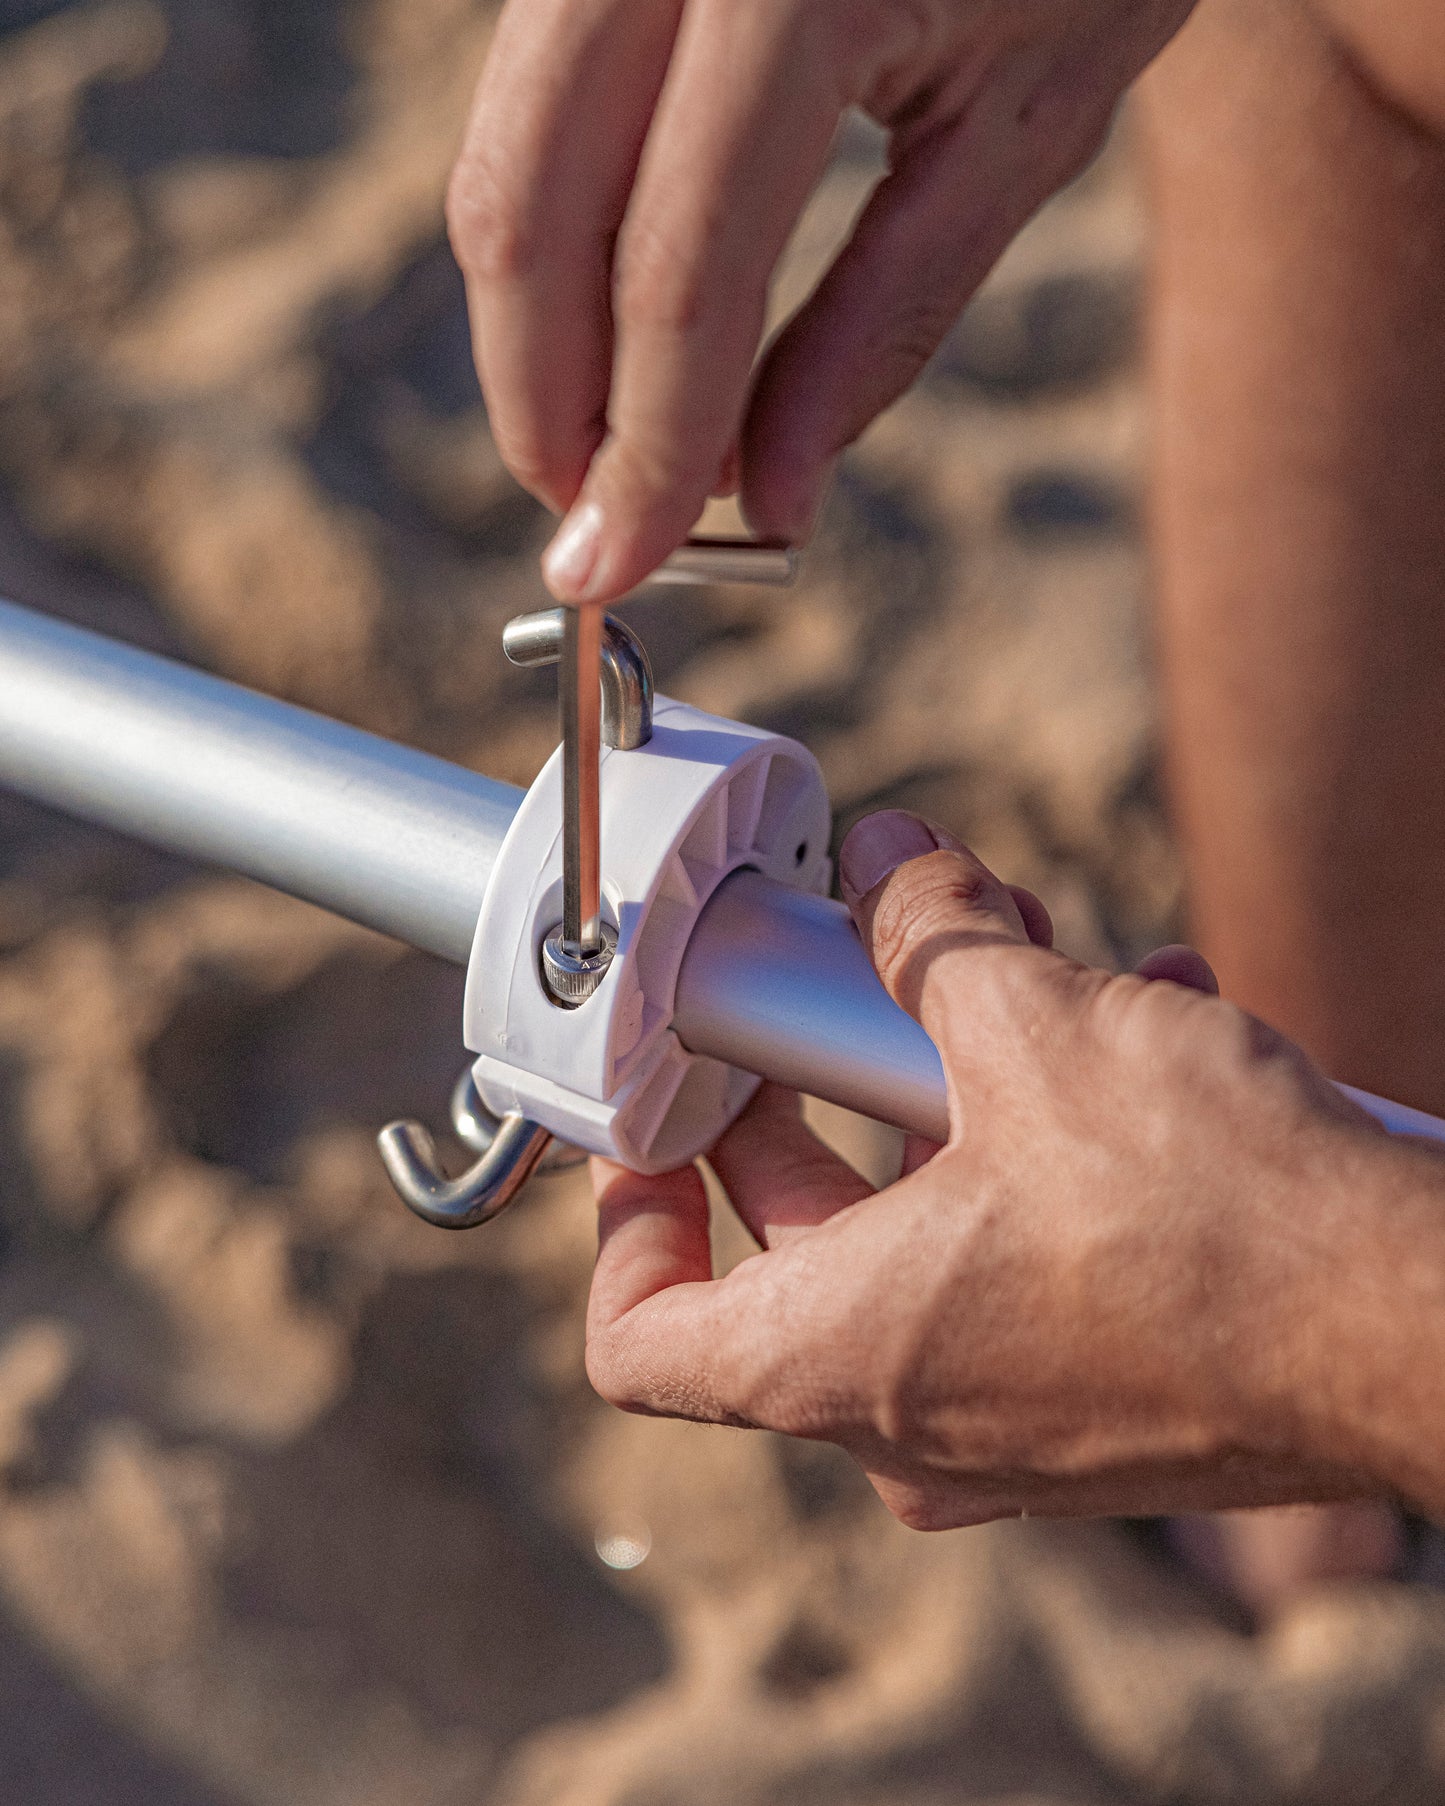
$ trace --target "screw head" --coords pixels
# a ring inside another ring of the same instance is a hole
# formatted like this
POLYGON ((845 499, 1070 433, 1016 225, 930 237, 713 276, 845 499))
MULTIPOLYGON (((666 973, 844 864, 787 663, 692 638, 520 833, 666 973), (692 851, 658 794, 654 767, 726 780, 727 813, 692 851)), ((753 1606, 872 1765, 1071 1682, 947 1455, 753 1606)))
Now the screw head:
POLYGON ((555 1003, 566 1009, 577 1009, 594 994, 606 976, 616 952, 617 932, 609 923, 602 926, 603 945, 595 954, 579 956, 564 945, 560 926, 547 936, 542 948, 542 973, 545 987, 555 1003))

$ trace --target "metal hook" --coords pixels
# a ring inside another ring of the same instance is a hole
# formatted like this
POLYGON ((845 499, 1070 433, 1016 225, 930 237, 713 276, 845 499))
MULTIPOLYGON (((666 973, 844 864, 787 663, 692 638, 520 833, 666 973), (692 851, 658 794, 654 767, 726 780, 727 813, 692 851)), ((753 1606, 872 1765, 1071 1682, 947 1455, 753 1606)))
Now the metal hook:
MULTIPOLYGON (((603 707, 602 732, 606 745, 625 752, 638 749, 651 739, 654 686, 650 659, 640 639, 630 627, 615 615, 604 616, 601 653, 603 707)), ((560 661, 567 610, 558 608, 517 616, 504 629, 502 639, 505 656, 515 665, 532 668, 560 661)))
POLYGON ((384 1128, 377 1139, 384 1165, 400 1197, 415 1214, 436 1227, 464 1230, 490 1221, 512 1202, 545 1156, 554 1139, 549 1131, 515 1111, 502 1117, 489 1147, 466 1173, 449 1181, 440 1165, 432 1136, 419 1122, 398 1120, 384 1128))
MULTIPOLYGON (((472 1067, 468 1066, 461 1073, 451 1095, 450 1114, 454 1132, 462 1143, 476 1153, 485 1153, 493 1144, 500 1126, 500 1119, 485 1106, 477 1089, 472 1067)), ((585 1150, 555 1138, 537 1170, 543 1175, 570 1170, 586 1163, 589 1156, 585 1150)))

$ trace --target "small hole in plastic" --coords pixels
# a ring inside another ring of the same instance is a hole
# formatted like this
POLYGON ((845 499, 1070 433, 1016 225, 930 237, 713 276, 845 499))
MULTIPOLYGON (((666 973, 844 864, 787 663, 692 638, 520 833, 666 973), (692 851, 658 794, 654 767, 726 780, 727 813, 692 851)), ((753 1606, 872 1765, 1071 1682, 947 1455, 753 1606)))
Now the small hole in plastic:
POLYGON ((796 865, 801 866, 805 861, 809 852, 808 843, 805 841, 798 845, 795 854, 795 861, 796 865))

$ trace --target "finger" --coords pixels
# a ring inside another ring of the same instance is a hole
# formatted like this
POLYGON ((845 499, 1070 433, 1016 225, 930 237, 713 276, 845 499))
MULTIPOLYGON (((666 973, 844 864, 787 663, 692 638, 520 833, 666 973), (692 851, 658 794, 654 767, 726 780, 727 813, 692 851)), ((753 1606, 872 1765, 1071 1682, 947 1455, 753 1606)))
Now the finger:
POLYGON ((1052 949, 1054 942, 1054 926, 1050 913, 1042 901, 1032 892, 1021 886, 1008 885, 1007 888, 1018 910, 1030 942, 1045 949, 1052 949))
POLYGON ((1114 94, 1103 97, 1086 85, 1056 100, 1045 72, 1020 67, 992 74, 981 92, 959 95, 956 117, 893 134, 894 171, 877 187, 847 244, 813 295, 778 337, 759 372, 745 432, 742 494, 745 514, 757 532, 800 542, 808 537, 831 468, 839 453, 914 382, 985 275, 1026 220, 1095 151, 1111 116, 1114 94))
POLYGON ((618 243, 614 290, 616 345, 606 440, 593 462, 584 489, 543 563, 547 582, 560 600, 604 602, 625 593, 661 562, 694 524, 740 429, 765 315, 768 283, 787 238, 826 163, 844 101, 836 82, 818 74, 819 9, 788 6, 737 7, 734 0, 690 0, 618 243))
POLYGON ((1026 948, 1030 940, 1014 896, 974 855, 941 830, 902 811, 886 811, 860 821, 844 841, 839 858, 842 891, 881 979, 895 1000, 939 1039, 948 988, 946 975, 956 954, 985 947, 1026 948))
POLYGON ((865 1459, 871 1481, 887 1509, 913 1529, 940 1530, 1023 1516, 1061 1518, 1179 1515, 1264 1507, 1381 1498, 1379 1481, 1350 1468, 1283 1457, 1252 1457, 1225 1462, 1187 1457, 1120 1465, 1101 1472, 1065 1477, 1021 1471, 960 1473, 922 1472, 886 1453, 880 1458, 865 1459))
POLYGON ((778 1407, 795 1388, 790 1333, 801 1312, 779 1298, 789 1286, 769 1287, 771 1254, 744 1262, 721 1281, 712 1281, 705 1192, 694 1168, 649 1179, 602 1160, 592 1163, 600 1204, 601 1232, 587 1320, 587 1372, 600 1396, 628 1411, 746 1427, 788 1427, 778 1407))
POLYGON ((708 1207, 700 1175, 691 1167, 657 1177, 644 1177, 601 1158, 591 1164, 599 1206, 599 1246, 587 1314, 587 1371, 598 1394, 623 1409, 717 1421, 726 1417, 706 1376, 707 1362, 700 1358, 698 1323, 707 1321, 713 1292, 708 1207))
POLYGON ((599 1211, 599 1252, 590 1301, 592 1311, 608 1321, 622 1316, 643 1299, 671 1286, 712 1280, 708 1203, 700 1174, 692 1167, 649 1178, 600 1157, 591 1164, 599 1211))
POLYGON ((1219 984, 1211 966, 1196 949, 1183 945, 1169 945, 1147 955, 1136 967, 1137 975, 1151 981, 1168 981, 1213 997, 1220 994, 1219 984))
POLYGON ((455 252, 465 275, 477 363, 499 452, 515 477, 558 513, 571 506, 603 434, 612 360, 611 283, 612 249, 673 46, 682 0, 511 0, 499 22, 448 195, 448 218, 455 252))
POLYGON ((798 1095, 773 1086, 764 1086, 708 1158, 738 1215, 763 1247, 775 1249, 844 1209, 873 1195, 873 1187, 828 1147, 803 1122, 798 1095))

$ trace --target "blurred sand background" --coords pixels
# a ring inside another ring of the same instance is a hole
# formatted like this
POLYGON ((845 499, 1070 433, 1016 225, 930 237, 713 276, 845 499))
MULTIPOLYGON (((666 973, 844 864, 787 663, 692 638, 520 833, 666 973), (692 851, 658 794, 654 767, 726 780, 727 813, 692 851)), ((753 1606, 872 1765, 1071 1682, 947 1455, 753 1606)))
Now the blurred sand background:
MULTIPOLYGON (((460 973, 238 880, 205 872, 0 796, 0 1800, 20 1806, 900 1806, 1432 1801, 1445 1795, 1445 1595, 1421 1582, 1319 1591, 1260 1637, 1127 1527, 1018 1525, 926 1538, 893 1525, 841 1456, 765 1437, 623 1418, 591 1398, 579 1354, 593 1228, 583 1186, 553 1179, 492 1230, 451 1239, 406 1218, 374 1160, 374 1128, 401 1111, 442 1122, 459 1048, 460 973)), ((443 184, 493 14, 470 0, 5 0, 0 6, 0 591, 522 782, 553 741, 548 677, 504 665, 499 628, 539 596, 534 563, 548 524, 500 470, 470 368, 461 288, 440 225, 443 184)), ((843 823, 882 801, 928 809, 1049 900, 1072 952, 1123 962, 1178 931, 1180 883, 1158 797, 1138 512, 1144 419, 1137 350, 1146 214, 1126 119, 1104 159, 1026 233, 915 394, 875 429, 844 472, 797 591, 653 593, 629 607, 668 691, 802 736, 823 759, 843 823)), ((779 302, 795 297, 866 191, 875 147, 856 132, 807 220, 779 302)), ((883 1170, 887 1138, 834 1118, 842 1143, 883 1170)))

